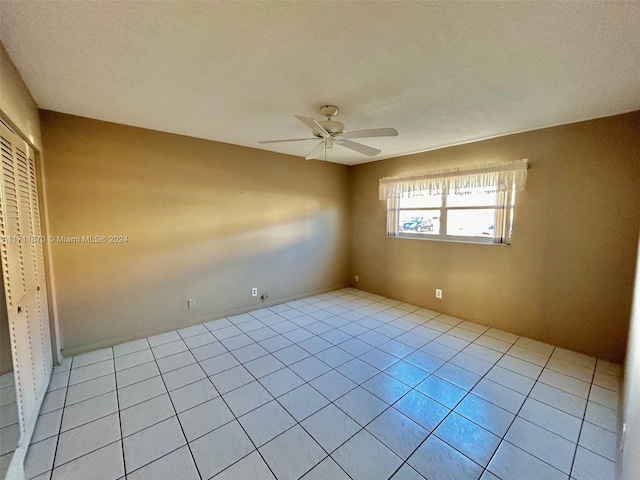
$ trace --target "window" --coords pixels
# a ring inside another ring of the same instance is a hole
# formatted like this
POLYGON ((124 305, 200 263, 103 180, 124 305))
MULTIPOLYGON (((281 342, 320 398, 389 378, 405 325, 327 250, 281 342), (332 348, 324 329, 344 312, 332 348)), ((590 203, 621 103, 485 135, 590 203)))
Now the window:
POLYGON ((495 244, 510 244, 517 191, 523 190, 526 180, 527 160, 470 169, 458 169, 434 172, 422 175, 402 178, 386 178, 380 180, 380 197, 387 200, 387 231, 389 236, 397 237, 495 244))
POLYGON ((399 199, 397 209, 398 226, 396 236, 402 237, 423 238, 481 243, 510 243, 511 228, 515 201, 515 192, 497 192, 495 188, 484 188, 479 191, 468 189, 456 192, 425 194, 399 199), (496 235, 499 240, 495 242, 496 235))

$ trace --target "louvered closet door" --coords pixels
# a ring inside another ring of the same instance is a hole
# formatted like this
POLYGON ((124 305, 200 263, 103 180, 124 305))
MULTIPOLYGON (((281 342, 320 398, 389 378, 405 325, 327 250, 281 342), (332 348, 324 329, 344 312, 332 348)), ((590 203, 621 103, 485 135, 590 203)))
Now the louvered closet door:
MULTIPOLYGON (((45 247, 43 242, 38 241, 33 243, 32 256, 32 260, 35 284, 35 291, 33 309, 37 315, 41 341, 40 346, 41 364, 42 368, 41 371, 47 373, 47 385, 48 383, 48 376, 53 367, 53 361, 51 344, 50 327, 48 312, 48 305, 46 291, 46 284, 43 249, 45 247)), ((31 206, 31 230, 35 238, 42 238, 40 218, 40 211, 37 188, 36 166, 33 149, 29 149, 28 166, 29 190, 29 199, 31 206)), ((40 383, 45 380, 40 377, 40 383)))
POLYGON ((52 357, 44 273, 43 246, 40 237, 40 223, 35 162, 32 149, 17 135, 0 122, 2 165, 0 184, 0 226, 1 234, 0 253, 8 314, 21 433, 24 435, 37 416, 37 408, 46 391, 52 368, 52 357))

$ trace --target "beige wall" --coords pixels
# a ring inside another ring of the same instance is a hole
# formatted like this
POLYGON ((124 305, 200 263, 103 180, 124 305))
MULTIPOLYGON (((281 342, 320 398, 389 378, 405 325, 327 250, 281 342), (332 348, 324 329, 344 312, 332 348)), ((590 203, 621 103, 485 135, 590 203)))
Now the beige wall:
MULTIPOLYGON (((622 480, 636 480, 640 469, 640 262, 637 263, 636 269, 635 290, 628 344, 624 375, 623 410, 622 420, 626 426, 626 430, 623 440, 623 449, 617 465, 622 480)), ((640 257, 640 242, 637 249, 640 257)))
POLYGON ((350 278, 357 274, 360 288, 618 362, 623 360, 630 313, 640 212, 640 112, 519 134, 356 166, 352 174, 352 239, 350 255, 350 278), (386 202, 378 200, 378 181, 381 177, 404 175, 449 167, 492 163, 529 157, 530 165, 527 191, 519 196, 515 214, 512 246, 477 245, 389 238, 385 236, 386 202), (444 298, 438 301, 434 295, 434 288, 444 289, 444 298))
POLYGON ((257 308, 261 301, 250 296, 251 286, 267 293, 272 301, 347 284, 349 172, 346 167, 252 149, 43 111, 41 117, 47 160, 47 183, 51 233, 56 236, 127 235, 127 244, 52 244, 62 340, 65 355, 189 325, 230 312, 257 308), (188 298, 194 299, 196 309, 186 310, 188 298))
POLYGON ((38 108, 22 79, 19 72, 11 60, 3 45, 0 42, 0 111, 4 120, 26 140, 37 150, 41 151, 42 143, 38 108))

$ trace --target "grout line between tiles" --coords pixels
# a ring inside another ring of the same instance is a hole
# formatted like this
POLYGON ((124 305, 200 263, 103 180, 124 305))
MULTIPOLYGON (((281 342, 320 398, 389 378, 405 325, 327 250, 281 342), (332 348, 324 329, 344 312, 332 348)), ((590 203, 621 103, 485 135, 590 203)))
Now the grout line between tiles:
MULTIPOLYGON (((314 468, 328 458, 330 458, 330 453, 321 445, 317 441, 306 428, 302 425, 302 421, 298 421, 287 409, 284 405, 281 404, 278 400, 279 397, 276 397, 273 395, 267 390, 268 394, 274 399, 265 403, 253 409, 248 412, 245 412, 242 416, 246 415, 251 412, 272 401, 276 401, 280 407, 284 409, 293 419, 296 423, 282 432, 272 438, 268 441, 263 444, 260 448, 261 448, 267 444, 274 440, 278 437, 282 435, 296 426, 300 426, 313 440, 327 455, 326 457, 325 457, 317 463, 312 466, 309 470, 305 471, 301 477, 305 475, 314 468)), ((291 391, 292 391, 304 385, 308 385, 312 388, 314 387, 308 383, 310 382, 308 381, 296 374, 294 370, 290 370, 304 381, 304 383, 298 386, 291 390, 280 395, 280 397, 291 391)), ((277 477, 262 455, 261 451, 260 453, 258 446, 256 449, 265 463, 268 467, 274 476, 276 479, 277 477)), ((235 417, 235 413, 227 406, 232 412, 236 420, 241 426, 247 435, 255 446, 255 444, 248 434, 244 429, 238 419, 238 417, 235 417)), ((261 384, 258 378, 256 378, 249 370, 249 374, 253 376, 255 381, 264 388, 266 389, 262 383, 261 384)), ((334 403, 328 400, 330 399, 327 399, 330 403, 321 408, 319 411, 325 408, 330 404, 334 403)), ((344 471, 344 469, 336 462, 340 469, 344 471)), ((346 471, 344 472, 349 478, 353 478, 352 477, 348 475, 346 471)), ((356 434, 364 428, 361 427, 356 433, 356 434)), ((342 443, 341 445, 337 447, 334 451, 341 447, 342 443)), ((324 397, 321 392, 317 392, 319 393, 324 397)), ((318 412, 314 412, 314 413, 310 415, 310 416, 316 413, 318 412)), ((344 443, 349 440, 348 439, 343 442, 344 443)), ((289 369, 289 366, 284 367, 289 369)), ((226 405, 226 401, 224 398, 223 402, 224 400, 226 405)), ((229 353, 233 354, 230 350, 229 353)), ((297 345, 297 342, 293 344, 297 345)), ((315 378, 313 379, 317 378, 319 377, 313 377, 315 378)), ((259 357, 262 358, 264 357, 259 357)), ((308 358, 310 357, 305 357, 308 358)), ((296 363, 298 362, 293 362, 296 363)), ((240 388, 242 387, 237 387, 240 388)), ((228 393, 230 392, 225 392, 228 393)))
MULTIPOLYGON (((225 470, 229 468, 248 456, 249 455, 254 452, 257 452, 259 456, 260 456, 262 460, 274 477, 275 478, 277 479, 277 477, 269 465, 264 458, 262 454, 259 450, 255 443, 246 430, 239 420, 234 411, 231 409, 226 400, 222 394, 218 391, 218 393, 220 393, 220 398, 231 413, 234 419, 229 422, 225 423, 225 425, 232 422, 233 421, 237 422, 237 423, 240 427, 253 446, 254 450, 226 467, 222 470, 214 475, 214 476, 218 475, 225 470)), ((213 431, 216 430, 221 427, 221 426, 209 432, 208 432, 204 435, 207 435, 213 431)), ((249 374, 253 376, 250 371, 249 374)), ((217 391, 217 389, 214 384, 214 389, 215 387, 217 391)), ((198 439, 195 439, 191 441, 194 441, 198 439)), ((229 393, 228 391, 224 394, 229 393)), ((248 411, 244 414, 249 413, 248 411)), ((229 353, 231 353, 230 350, 229 353)))
POLYGON ((591 382, 589 389, 589 393, 587 395, 587 399, 583 413, 582 422, 581 421, 578 437, 576 441, 576 446, 571 464, 570 471, 570 478, 573 473, 573 469, 574 467, 578 449, 580 445, 580 441, 585 420, 586 414, 586 410, 588 406, 589 399, 593 385, 593 382, 595 375, 597 363, 592 373, 592 377, 591 382))
MULTIPOLYGON (((174 412, 174 416, 180 427, 183 437, 183 438, 191 456, 191 458, 194 464, 199 477, 202 480, 202 475, 196 462, 192 452, 181 422, 180 422, 177 411, 173 402, 173 400, 169 394, 169 390, 166 385, 166 383, 161 373, 160 372, 160 377, 163 384, 165 388, 165 392, 169 398, 174 412)), ((138 468, 133 471, 139 470, 169 454, 167 453, 138 468)), ((152 355, 156 364, 158 371, 160 371, 155 354, 151 348, 152 355)), ((174 451, 179 449, 185 445, 180 445, 179 447, 173 450, 174 451)), ((127 472, 125 468, 125 475, 128 476, 131 472, 127 472)), ((122 446, 124 456, 124 440, 122 446)), ((136 433, 143 431, 143 429, 136 433)), ((168 419, 162 420, 164 421, 168 419)))
MULTIPOLYGON (((514 416, 513 420, 511 421, 509 426, 502 437, 500 442, 490 458, 483 472, 488 471, 493 474, 497 476, 497 474, 495 474, 488 469, 492 461, 503 442, 512 443, 505 440, 505 439, 514 422, 518 418, 519 414, 527 400, 530 398, 530 395, 550 359, 552 354, 555 349, 555 346, 551 354, 547 360, 547 363, 545 363, 545 367, 542 368, 535 381, 522 404, 514 416)), ((519 449, 530 455, 560 472, 564 474, 564 472, 562 472, 554 466, 543 460, 537 457, 531 453, 526 451, 515 445, 513 446, 519 449)), ((576 447, 577 449, 577 442, 576 447)))
MULTIPOLYGON (((64 418, 64 409, 66 406, 67 394, 68 396, 69 383, 71 375, 71 370, 73 363, 74 357, 71 358, 71 363, 69 367, 69 376, 67 380, 67 387, 65 391, 64 400, 62 404, 62 408, 63 410, 56 440, 56 446, 54 450, 54 454, 49 477, 53 477, 53 472, 56 466, 56 460, 61 433, 62 425, 64 418)), ((27 450, 27 455, 25 458, 25 468, 29 452, 27 450)), ((36 421, 36 427, 37 425, 37 419, 36 421)))
MULTIPOLYGON (((126 478, 127 471, 126 466, 126 459, 124 453, 124 446, 123 433, 121 413, 119 396, 118 389, 118 383, 116 371, 115 360, 115 353, 113 357, 115 387, 116 387, 115 393, 117 405, 118 411, 117 409, 120 434, 120 445, 122 460, 123 470, 123 474, 126 478)), ((148 340, 145 339, 147 343, 148 345, 148 340)), ((114 353, 113 350, 112 348, 112 353, 114 353)))
MULTIPOLYGON (((287 393, 296 389, 304 385, 307 385, 312 388, 314 387, 310 384, 310 381, 314 381, 313 380, 318 377, 315 377, 309 381, 307 381, 303 378, 300 377, 303 382, 303 383, 292 389, 287 392, 285 392, 278 397, 273 396, 270 392, 266 391, 273 397, 273 400, 266 402, 269 403, 274 400, 296 421, 296 424, 288 428, 271 439, 263 445, 261 447, 272 441, 276 438, 285 433, 296 426, 300 426, 320 447, 323 450, 327 453, 327 457, 324 457, 321 461, 314 465, 306 472, 302 475, 305 475, 311 470, 317 466, 320 463, 330 457, 330 453, 321 445, 317 442, 313 436, 307 431, 301 423, 307 418, 318 412, 315 412, 310 415, 301 421, 297 421, 293 415, 288 411, 286 407, 279 402, 278 399, 287 393)), ((348 441, 351 438, 362 430, 364 429, 364 427, 360 427, 360 429, 354 434, 333 450, 334 451, 338 449, 342 445, 348 441)), ((254 381, 258 382, 264 389, 264 387, 257 377, 256 379, 256 377, 249 370, 249 374, 254 377, 254 381)), ((266 404, 266 403, 257 407, 256 408, 244 413, 242 416, 246 415, 251 412, 260 407, 266 404)), ((335 403, 327 398, 327 401, 330 402, 319 410, 321 410, 325 408, 330 404, 334 404, 335 403)), ((285 367, 277 371, 283 370, 284 368, 288 368, 291 366, 289 365, 285 365, 285 367)), ((239 417, 235 417, 235 415, 232 410, 232 413, 236 419, 237 421, 239 417)), ((228 351, 229 353, 233 355, 233 351, 229 350, 228 351)), ((326 398, 321 392, 317 392, 321 395, 325 398, 326 398)), ((344 471, 340 465, 336 462, 337 465, 344 471)), ((236 389, 233 389, 228 392, 224 393, 226 394, 236 389)), ((265 356, 263 356, 258 358, 263 358, 268 355, 263 355, 265 356)), ((241 386, 236 388, 240 388, 245 385, 241 385, 243 386, 241 386)), ((344 473, 351 478, 346 472, 344 473)), ((356 422, 357 425, 360 426, 360 424, 356 422)), ((315 357, 312 353, 310 356, 314 356, 315 357)), ((295 375, 295 371, 291 370, 294 373, 295 375)), ((298 343, 294 343, 295 346, 298 343)), ((305 359, 303 359, 302 359, 298 361, 301 361, 305 359)), ((241 365, 245 365, 242 363, 241 361, 241 365)), ((226 405, 226 402, 223 397, 223 399, 224 400, 226 405)), ((237 357, 233 356, 238 360, 237 357)), ((357 388, 358 384, 354 389, 357 388)), ((352 389, 348 391, 351 392, 349 391, 354 390, 352 389)), ((256 450, 258 450, 259 451, 260 450, 256 448, 256 450)), ((333 370, 333 368, 330 370, 329 371, 333 370)), ((348 393, 348 392, 345 392, 345 394, 348 393)), ((306 357, 304 358, 308 358, 310 357, 306 357)), ((314 391, 318 391, 316 390, 314 389, 314 391)), ((344 413, 348 416, 348 414, 344 413)), ((272 353, 268 353, 271 354, 272 356, 272 353)), ((335 406, 338 408, 340 407, 335 406)), ((280 323, 282 322, 277 322, 280 323)), ((288 347, 283 347, 286 348, 288 347)), ((327 347, 330 348, 332 347, 327 347)), ((298 362, 293 362, 296 363, 298 362)), ((271 372, 274 373, 276 372, 271 372)), ((329 372, 324 372, 327 373, 329 372)))
MULTIPOLYGON (((429 433, 425 438, 407 457, 394 473, 393 476, 406 463, 410 468, 411 466, 408 461, 432 435, 439 439, 441 441, 445 443, 469 460, 480 467, 482 470, 481 475, 484 474, 485 469, 486 470, 493 456, 497 450, 500 444, 499 443, 491 458, 487 462, 487 466, 484 467, 468 457, 462 452, 458 450, 455 446, 451 445, 447 442, 439 437, 435 432, 439 427, 449 416, 453 412, 454 412, 458 405, 471 394, 471 392, 476 385, 485 378, 488 373, 490 372, 493 367, 495 367, 500 360, 502 358, 507 354, 504 352, 501 357, 497 360, 487 372, 479 378, 475 384, 468 390, 465 389, 466 391, 465 395, 451 408, 438 402, 434 398, 433 400, 449 409, 449 411, 438 423, 429 433)), ((432 372, 423 380, 417 384, 412 389, 418 393, 423 394, 418 390, 415 388, 419 385, 425 380, 436 373, 439 368, 448 364, 451 359, 444 362, 445 363, 432 372)), ((479 427, 487 431, 489 431, 484 427, 478 424, 472 420, 467 418, 462 415, 462 417, 475 424, 479 427)), ((502 408, 492 403, 485 399, 489 403, 491 403, 497 407, 502 408)), ((454 358, 457 354, 456 355, 450 358, 454 358)), ((408 395, 411 391, 407 392, 408 395)), ((459 353, 463 350, 461 350, 457 353, 459 353)), ((455 412, 459 415, 461 414, 455 412)), ((448 380, 442 379, 446 381, 448 380)), ((506 430, 505 433, 506 436, 506 430)), ((493 433, 494 432, 488 432, 493 433)), ((441 377, 436 377, 439 378, 441 377)), ((457 387, 460 388, 462 387, 457 387)), ((515 415, 514 418, 515 420, 515 415)))

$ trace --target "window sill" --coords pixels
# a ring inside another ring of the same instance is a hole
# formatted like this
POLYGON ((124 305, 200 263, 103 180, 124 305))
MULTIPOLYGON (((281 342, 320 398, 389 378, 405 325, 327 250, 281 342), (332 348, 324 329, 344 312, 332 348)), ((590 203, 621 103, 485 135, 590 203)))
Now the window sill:
POLYGON ((480 242, 469 240, 461 240, 446 238, 446 239, 434 237, 406 235, 402 235, 394 236, 387 235, 386 237, 390 239, 417 240, 444 243, 470 244, 473 245, 494 246, 503 247, 510 247, 511 244, 500 243, 486 242, 480 242))

